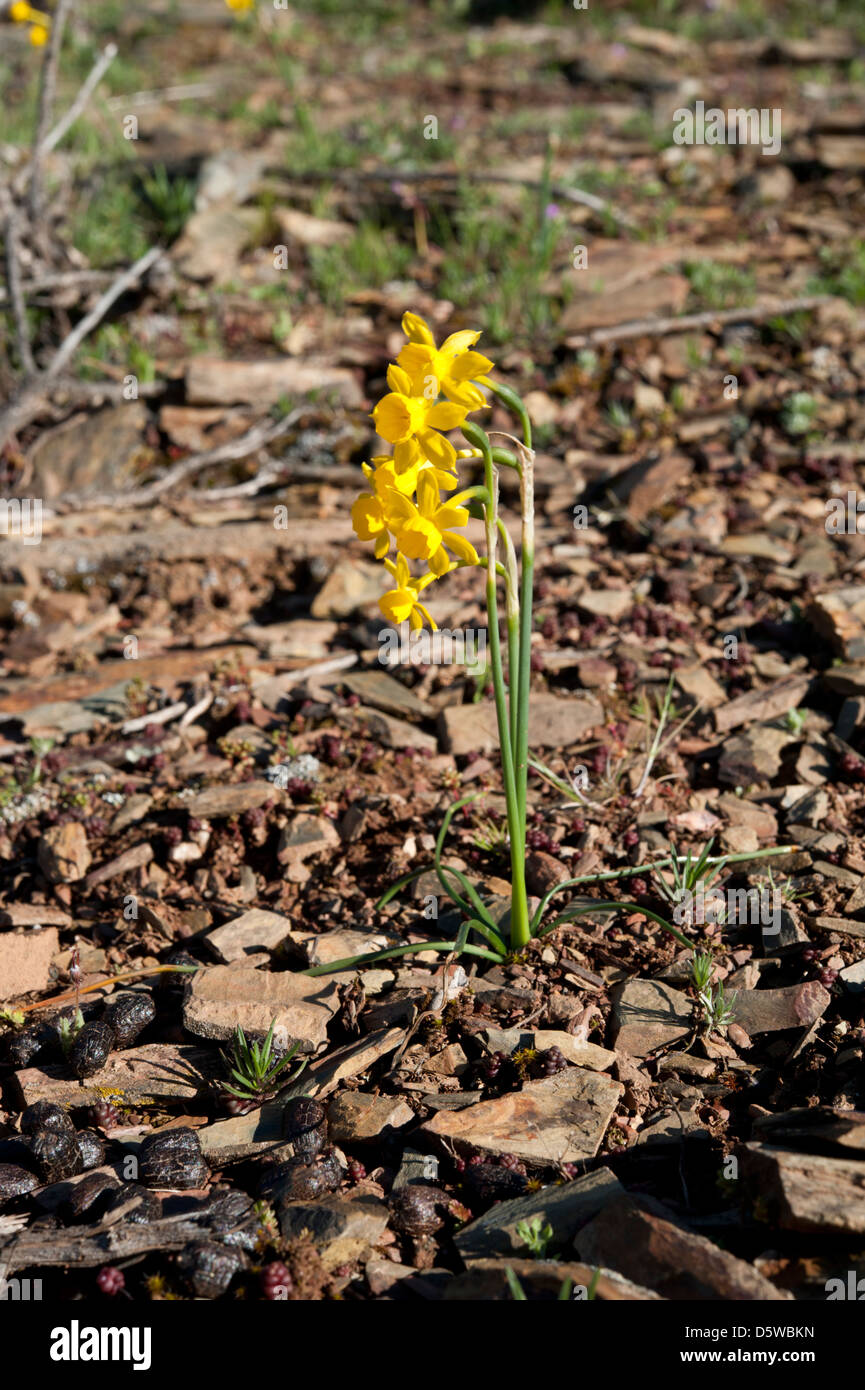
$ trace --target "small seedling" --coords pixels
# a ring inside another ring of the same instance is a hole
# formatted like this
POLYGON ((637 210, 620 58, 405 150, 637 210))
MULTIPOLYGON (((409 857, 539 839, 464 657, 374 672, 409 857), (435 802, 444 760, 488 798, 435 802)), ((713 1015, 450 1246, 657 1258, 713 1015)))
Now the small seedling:
POLYGON ((81 1009, 77 1008, 71 1016, 65 1016, 60 1019, 58 1027, 61 1048, 64 1056, 68 1056, 78 1034, 84 1026, 85 1021, 81 1009))
MULTIPOLYGON (((224 1082, 221 1089, 241 1099, 254 1101, 264 1099, 275 1091, 280 1083, 283 1073, 293 1060, 300 1043, 296 1043, 281 1057, 275 1056, 273 1046, 274 1020, 263 1043, 248 1042, 242 1028, 237 1027, 230 1054, 221 1054, 231 1081, 224 1082)), ((296 1080, 307 1063, 303 1058, 290 1080, 296 1080)))
POLYGON ((708 953, 694 952, 691 961, 691 972, 702 1016, 703 1032, 704 1037, 709 1037, 712 1033, 724 1031, 733 1020, 736 994, 726 996, 723 983, 719 982, 713 986, 711 982, 714 964, 712 956, 708 953))
POLYGON ((540 1216, 536 1216, 530 1219, 518 1222, 515 1229, 517 1237, 526 1245, 534 1258, 544 1259, 554 1234, 553 1227, 540 1216))

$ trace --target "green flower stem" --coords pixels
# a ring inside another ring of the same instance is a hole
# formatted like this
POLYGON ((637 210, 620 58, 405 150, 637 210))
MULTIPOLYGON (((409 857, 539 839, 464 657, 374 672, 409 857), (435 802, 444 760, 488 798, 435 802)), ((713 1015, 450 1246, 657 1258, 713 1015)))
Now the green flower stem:
POLYGON ((521 820, 514 766, 514 757, 503 673, 495 572, 495 561, 497 545, 498 499, 497 477, 489 439, 483 430, 473 424, 463 426, 463 431, 471 444, 481 449, 484 457, 485 481, 493 505, 485 512, 487 557, 487 601, 491 664, 501 753, 510 845, 512 890, 511 901, 510 944, 513 951, 522 950, 531 938, 525 880, 525 823, 521 820))
POLYGON ((508 580, 506 591, 507 603, 506 615, 508 644, 508 691, 511 743, 513 749, 517 748, 519 703, 518 690, 520 643, 519 626, 520 615, 519 600, 519 581, 516 555, 512 539, 508 530, 501 519, 497 518, 498 529, 505 548, 508 580))
MULTIPOLYGON (((534 531, 533 458, 529 442, 523 462, 521 478, 522 529, 520 616, 518 702, 518 736, 515 753, 515 768, 521 825, 523 829, 523 851, 525 855, 525 834, 527 806, 528 742, 529 708, 531 672, 531 643, 533 607, 534 531)), ((524 427, 528 442, 532 439, 528 418, 524 414, 524 427)))

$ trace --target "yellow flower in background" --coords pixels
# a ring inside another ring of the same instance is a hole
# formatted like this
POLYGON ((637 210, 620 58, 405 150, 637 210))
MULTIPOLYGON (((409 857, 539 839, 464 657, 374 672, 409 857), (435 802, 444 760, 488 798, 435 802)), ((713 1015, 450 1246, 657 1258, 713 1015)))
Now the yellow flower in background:
POLYGON ((438 349, 429 326, 417 315, 406 313, 401 324, 410 341, 399 353, 398 362, 412 380, 413 390, 425 395, 442 392, 452 402, 472 411, 486 406, 486 399, 480 389, 472 383, 472 378, 481 378, 495 365, 486 356, 471 350, 480 336, 480 331, 464 330, 450 335, 438 349))
POLYGON ((254 7, 255 0, 226 0, 227 7, 235 12, 246 12, 254 7))
POLYGON ((418 594, 437 578, 434 574, 428 573, 419 578, 412 577, 405 557, 399 553, 395 563, 389 560, 383 562, 395 581, 395 587, 385 593, 379 601, 379 606, 384 616, 396 626, 408 619, 411 630, 418 630, 423 627, 424 618, 429 623, 433 631, 437 631, 437 625, 424 605, 419 602, 418 594))
POLYGON ((20 23, 29 23, 31 26, 28 37, 32 45, 38 47, 44 46, 49 37, 51 24, 51 16, 34 8, 24 0, 15 0, 9 11, 9 15, 13 22, 20 23))
POLYGON ((464 564, 475 565, 479 562, 477 553, 465 537, 455 534, 453 528, 465 526, 469 519, 468 511, 459 505, 466 495, 459 494, 445 503, 441 502, 435 479, 431 470, 422 472, 418 479, 417 506, 408 498, 395 492, 391 494, 389 524, 395 535, 398 548, 407 558, 426 561, 437 577, 447 572, 453 565, 445 547, 453 551, 464 564))

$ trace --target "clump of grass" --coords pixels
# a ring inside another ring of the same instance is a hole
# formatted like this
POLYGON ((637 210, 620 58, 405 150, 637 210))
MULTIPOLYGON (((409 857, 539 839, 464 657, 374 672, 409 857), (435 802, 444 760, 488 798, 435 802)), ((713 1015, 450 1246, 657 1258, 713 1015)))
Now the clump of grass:
POLYGON ((351 240, 342 246, 310 248, 310 267, 312 284, 324 303, 332 309, 339 310, 351 294, 370 287, 379 288, 389 281, 398 279, 407 272, 414 253, 411 247, 399 241, 394 232, 370 220, 361 223, 351 240))
POLYGON ((232 1095, 246 1101, 262 1100, 273 1093, 284 1080, 295 1080, 306 1065, 303 1058, 291 1078, 283 1078, 283 1073, 293 1062, 300 1042, 296 1043, 280 1057, 274 1052, 273 1041, 275 1019, 261 1045, 256 1040, 249 1044, 241 1026, 237 1028, 230 1053, 221 1053, 229 1079, 222 1083, 222 1089, 232 1095))
POLYGON ((756 284, 753 271, 748 268, 709 261, 691 262, 685 266, 685 273, 691 284, 692 296, 698 308, 713 309, 731 308, 752 303, 756 292, 756 284))

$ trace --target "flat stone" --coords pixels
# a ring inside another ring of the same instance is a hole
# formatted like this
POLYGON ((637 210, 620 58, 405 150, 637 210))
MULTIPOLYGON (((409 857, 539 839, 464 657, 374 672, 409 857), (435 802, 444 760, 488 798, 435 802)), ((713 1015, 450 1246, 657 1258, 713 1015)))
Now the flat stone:
POLYGON ((147 814, 153 804, 153 798, 147 794, 139 793, 128 797, 124 803, 117 811, 111 822, 111 833, 116 835, 129 826, 142 820, 147 814))
MULTIPOLYGON (((187 222, 183 232, 172 249, 172 260, 182 274, 196 281, 212 280, 216 286, 226 284, 234 278, 241 254, 254 236, 258 216, 253 210, 224 207, 209 207, 194 212, 187 222)), ((193 402, 201 397, 197 393, 187 398, 193 402)))
MULTIPOLYGON (((531 747, 565 747, 575 743, 590 730, 603 721, 603 709, 596 697, 585 695, 567 699, 541 693, 532 698, 529 719, 529 743, 531 747)), ((498 748, 498 732, 494 704, 490 703, 446 707, 439 716, 439 732, 443 750, 455 756, 463 756, 471 752, 489 753, 498 748)))
POLYGON ((760 1033, 807 1027, 821 1018, 830 1002, 831 996, 818 981, 808 981, 803 984, 770 990, 742 990, 737 993, 733 1005, 734 1022, 751 1036, 760 1033))
POLYGON ((418 1183, 423 1184, 437 1183, 439 1176, 439 1159, 434 1155, 420 1151, 407 1144, 403 1150, 399 1168, 393 1182, 392 1192, 396 1192, 404 1187, 418 1183))
MULTIPOLYGON (((399 944, 398 938, 388 936, 381 932, 367 932, 339 928, 317 935, 301 935, 293 932, 292 938, 302 951, 310 966, 329 964, 338 960, 360 955, 367 955, 399 944)), ((374 972, 364 971, 364 978, 374 972)), ((390 979, 394 978, 392 972, 387 972, 390 979)))
POLYGON ((505 1260, 498 1258, 473 1260, 468 1270, 452 1278, 444 1288, 445 1301, 514 1301, 506 1270, 516 1276, 527 1298, 553 1300, 557 1298, 565 1280, 571 1280, 573 1298, 586 1299, 588 1290, 594 1285, 594 1298, 598 1301, 655 1301, 660 1297, 652 1291, 623 1278, 616 1271, 605 1269, 599 1275, 596 1268, 573 1261, 544 1261, 513 1256, 505 1260))
POLYGON ((782 678, 766 688, 751 691, 725 704, 715 712, 715 726, 718 732, 725 733, 744 724, 755 722, 767 723, 798 707, 810 687, 810 677, 806 675, 795 675, 782 678))
POLYGON ((220 819, 240 814, 246 810, 258 808, 267 801, 279 798, 278 792, 272 783, 262 780, 253 780, 248 782, 231 785, 209 787, 189 797, 179 796, 172 798, 171 809, 186 811, 189 816, 202 819, 220 819))
POLYGON ((787 823, 801 823, 815 828, 821 825, 829 811, 830 806, 828 794, 823 789, 815 788, 794 802, 788 809, 787 823))
MULTIPOLYGON (((186 402, 190 405, 211 405, 248 404, 260 407, 276 405, 282 397, 293 399, 321 391, 337 398, 342 405, 355 406, 362 404, 362 394, 354 372, 344 367, 315 363, 306 359, 302 362, 283 356, 261 361, 222 360, 193 355, 186 369, 186 402)), ((223 210, 214 210, 214 214, 219 221, 226 215, 223 210)), ((313 617, 330 616, 313 612, 313 617)))
POLYGON ((574 1068, 540 1081, 527 1083, 520 1092, 511 1093, 494 1100, 480 1102, 464 1110, 440 1112, 422 1126, 421 1132, 454 1145, 457 1150, 470 1149, 492 1154, 514 1153, 520 1160, 548 1165, 577 1161, 595 1156, 624 1087, 604 1076, 574 1068))
POLYGON ((321 1097, 333 1091, 341 1082, 362 1074, 371 1068, 376 1061, 394 1051, 405 1038, 405 1030, 399 1027, 382 1029, 347 1045, 310 1064, 305 1070, 296 1084, 285 1092, 286 1097, 297 1094, 321 1097))
POLYGON ((312 602, 310 611, 314 619, 339 619, 349 617, 358 610, 376 603, 385 591, 381 567, 366 561, 350 559, 338 561, 312 602))
POLYGON ((326 1269, 331 1269, 363 1258, 383 1235, 387 1226, 389 1213, 385 1203, 372 1195, 361 1195, 351 1198, 327 1197, 314 1202, 281 1201, 276 1204, 281 1233, 286 1240, 299 1236, 304 1230, 308 1231, 326 1269))
POLYGON ((709 1058, 700 1058, 690 1053, 673 1051, 666 1053, 663 1057, 659 1058, 657 1066, 659 1076, 675 1073, 681 1075, 705 1078, 713 1077, 717 1068, 717 1062, 709 1058))
POLYGON ((630 589, 590 589, 577 597, 577 604, 579 608, 595 616, 601 616, 614 620, 623 616, 633 605, 633 595, 630 589))
POLYGON ((146 841, 133 847, 88 873, 84 886, 88 889, 143 867, 152 862, 154 856, 152 845, 146 841))
POLYGON ((743 733, 731 736, 723 743, 719 765, 719 779, 728 784, 746 786, 759 782, 770 782, 780 771, 782 751, 794 740, 789 732, 762 725, 755 725, 743 733))
POLYGON ((830 667, 822 673, 822 683, 834 692, 849 697, 865 696, 865 664, 857 663, 852 663, 834 667, 830 667))
POLYGON ((717 680, 702 666, 696 665, 685 668, 681 668, 675 672, 676 683, 683 692, 707 709, 713 709, 724 703, 728 697, 717 680))
POLYGON ((824 915, 812 920, 811 925, 819 929, 830 931, 858 938, 865 939, 865 923, 851 921, 846 918, 824 915))
POLYGON ((52 927, 0 933, 0 1001, 14 1000, 23 995, 44 990, 49 986, 52 960, 59 950, 59 937, 57 929, 52 927))
POLYGON ((290 882, 303 883, 310 877, 304 862, 340 845, 339 836, 331 821, 319 816, 301 814, 295 816, 289 825, 282 830, 277 850, 277 860, 285 869, 285 876, 290 882))
POLYGON ((784 567, 788 566, 794 557, 793 547, 767 532, 758 532, 749 534, 738 534, 725 538, 720 547, 722 553, 737 557, 745 557, 751 559, 763 559, 784 567))
POLYGON ((91 856, 84 827, 79 821, 73 821, 49 827, 41 837, 38 844, 37 855, 39 867, 51 884, 64 884, 78 881, 85 877, 91 862, 91 856))
POLYGON ((742 1177, 751 1196, 761 1202, 771 1224, 785 1230, 819 1233, 865 1234, 865 1162, 824 1157, 749 1142, 741 1149, 742 1177))
POLYGON ((574 1243, 577 1254, 585 1261, 615 1270, 627 1278, 638 1279, 666 1298, 688 1300, 755 1300, 778 1301, 791 1297, 780 1291, 751 1265, 727 1252, 707 1239, 683 1228, 664 1218, 661 1203, 634 1200, 626 1195, 607 1204, 577 1235, 574 1243))
POLYGON ((638 1057, 644 1057, 655 1050, 683 1040, 689 1035, 693 1027, 694 1013, 692 1002, 685 994, 658 980, 630 979, 614 994, 613 1025, 613 1040, 617 1049, 638 1057))
POLYGON ((361 706, 354 709, 353 713, 357 721, 363 724, 372 740, 386 747, 398 749, 412 748, 434 752, 438 752, 438 743, 436 738, 403 719, 395 718, 378 710, 361 706))
POLYGON ((214 1166, 243 1159, 267 1154, 277 1145, 282 1145, 284 1141, 283 1131, 284 1105, 274 1101, 243 1115, 217 1121, 198 1130, 202 1153, 214 1166))
POLYGON ((595 1072, 605 1072, 616 1060, 616 1052, 586 1041, 581 1041, 571 1034, 556 1029, 508 1029, 488 1028, 483 1035, 492 1051, 500 1051, 509 1055, 518 1050, 529 1048, 542 1052, 557 1046, 568 1062, 595 1072))
POLYGON ((218 958, 226 964, 239 960, 257 951, 272 951, 286 938, 290 930, 290 919, 281 914, 259 909, 251 909, 231 921, 208 933, 205 939, 218 958))
POLYGON ((297 659, 309 661, 320 661, 329 655, 339 627, 335 622, 304 619, 294 619, 283 622, 265 625, 249 624, 242 629, 242 635, 260 647, 270 659, 297 659))
POLYGON ((434 713, 433 707, 426 701, 421 699, 414 691, 383 671, 349 671, 342 676, 341 683, 353 693, 359 696, 363 705, 372 707, 397 718, 410 717, 427 718, 434 713))
POLYGON ((570 1245, 579 1227, 595 1216, 607 1202, 624 1193, 621 1184, 608 1168, 601 1168, 576 1180, 546 1187, 527 1196, 497 1203, 485 1214, 456 1233, 455 1244, 464 1263, 498 1254, 523 1253, 526 1249, 515 1230, 520 1222, 538 1217, 553 1228, 555 1246, 560 1249, 570 1245))
POLYGON ((271 973, 239 967, 215 966, 198 972, 188 985, 183 1014, 185 1028, 194 1034, 209 1039, 227 1040, 233 1036, 237 1027, 242 1027, 246 1035, 266 1035, 271 1024, 275 1022, 274 1037, 285 1047, 299 1041, 299 1052, 315 1052, 327 1039, 327 1024, 338 1008, 338 985, 335 981, 315 978, 289 972, 271 973))
POLYGON ((753 830, 759 839, 763 840, 776 838, 778 831, 777 816, 771 809, 758 805, 744 797, 739 797, 731 792, 724 792, 719 796, 717 804, 718 810, 725 815, 732 826, 745 826, 753 830))
POLYGON ((865 991, 865 960, 861 960, 840 970, 839 977, 849 991, 859 994, 865 991))
POLYGON ((756 852, 759 848, 759 841, 756 831, 750 827, 745 825, 728 826, 722 830, 720 838, 723 850, 732 854, 756 852))
POLYGON ((209 1088, 210 1080, 222 1069, 216 1049, 195 1046, 155 1043, 110 1053, 105 1066, 93 1076, 79 1082, 64 1062, 19 1070, 13 1077, 24 1106, 43 1099, 61 1105, 79 1106, 93 1104, 116 1096, 125 1104, 140 1104, 165 1100, 191 1100, 209 1088))
POLYGON ((333 1099, 328 1106, 329 1133, 333 1142, 340 1145, 349 1145, 370 1140, 388 1130, 397 1130, 415 1120, 415 1114, 407 1103, 399 1097, 358 1092, 344 1092, 333 1099))

